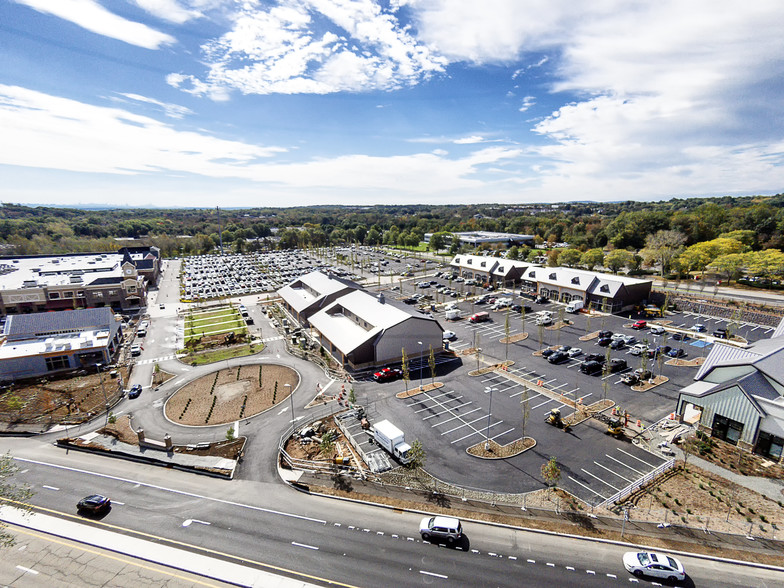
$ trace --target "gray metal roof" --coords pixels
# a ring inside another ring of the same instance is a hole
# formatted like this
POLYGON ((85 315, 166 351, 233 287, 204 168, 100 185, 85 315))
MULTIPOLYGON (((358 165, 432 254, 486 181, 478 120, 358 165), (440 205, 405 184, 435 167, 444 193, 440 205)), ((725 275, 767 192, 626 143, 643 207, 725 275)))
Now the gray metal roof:
POLYGON ((115 321, 113 311, 107 307, 96 308, 14 315, 9 315, 6 323, 5 332, 10 340, 19 340, 51 333, 77 332, 91 330, 109 329, 115 321))

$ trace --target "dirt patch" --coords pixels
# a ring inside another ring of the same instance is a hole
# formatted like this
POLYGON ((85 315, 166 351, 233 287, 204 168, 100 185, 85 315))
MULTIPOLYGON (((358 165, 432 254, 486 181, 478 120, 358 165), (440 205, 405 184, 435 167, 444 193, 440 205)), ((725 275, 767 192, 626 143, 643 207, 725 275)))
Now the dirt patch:
POLYGON ((655 377, 651 380, 647 380, 639 384, 632 385, 631 390, 643 392, 651 389, 656 387, 669 381, 669 378, 660 375, 655 377))
MULTIPOLYGON (((635 507, 632 513, 634 519, 684 524, 694 527, 729 533, 748 533, 768 538, 778 537, 784 524, 784 503, 771 500, 764 496, 731 482, 724 478, 693 465, 681 462, 674 468, 643 489, 630 496, 622 505, 631 505, 635 507)), ((615 512, 620 512, 622 506, 611 509, 615 512)))
POLYGON ((299 431, 309 427, 313 429, 313 435, 303 436, 293 436, 288 439, 285 445, 285 452, 294 459, 313 461, 322 461, 330 464, 336 456, 352 456, 348 441, 334 422, 334 415, 305 427, 299 431), (321 440, 328 435, 332 440, 332 444, 322 445, 321 440))
POLYGON ((736 446, 716 438, 707 436, 701 433, 683 440, 680 447, 686 452, 700 457, 732 472, 747 476, 753 476, 777 479, 784 479, 784 466, 761 456, 742 451, 736 446))
POLYGON ((281 402, 299 385, 299 378, 296 372, 290 368, 280 365, 263 364, 242 366, 217 371, 202 377, 186 385, 171 397, 165 405, 165 415, 172 421, 186 425, 196 426, 229 423, 239 419, 251 417, 281 402))
POLYGON ((84 422, 96 415, 105 412, 107 404, 113 404, 122 396, 123 388, 119 382, 128 382, 129 370, 125 367, 101 373, 83 373, 52 378, 43 378, 15 383, 0 393, 0 421, 15 423, 44 423, 55 424, 59 423, 74 424, 84 422))
POLYGON ((690 367, 699 367, 704 363, 705 359, 704 357, 700 357, 689 360, 679 359, 671 359, 664 363, 667 365, 673 366, 690 367))
POLYGON ((533 448, 536 444, 536 440, 530 437, 525 437, 502 446, 493 440, 489 440, 488 444, 481 442, 469 447, 466 451, 470 455, 484 459, 503 459, 519 455, 529 449, 533 448))
POLYGON ((519 342, 525 340, 529 337, 529 333, 519 333, 508 338, 503 338, 498 341, 503 344, 519 342))

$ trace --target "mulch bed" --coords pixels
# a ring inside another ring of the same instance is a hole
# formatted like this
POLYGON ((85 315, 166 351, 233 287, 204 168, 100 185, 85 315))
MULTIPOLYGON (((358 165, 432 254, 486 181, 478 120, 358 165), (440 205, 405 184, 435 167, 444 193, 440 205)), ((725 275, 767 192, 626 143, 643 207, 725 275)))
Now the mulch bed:
POLYGON ((536 445, 536 440, 530 437, 524 437, 502 446, 493 440, 489 440, 487 449, 485 449, 486 442, 483 441, 467 448, 466 452, 470 455, 484 459, 504 459, 516 456, 532 448, 536 445))
POLYGON ((164 410, 167 418, 180 424, 194 426, 204 426, 228 423, 253 416, 278 404, 288 397, 289 390, 293 391, 299 385, 299 377, 295 371, 285 366, 264 364, 233 367, 206 375, 186 385, 174 394, 167 402, 164 410), (291 384, 291 389, 287 388, 285 384, 291 384))
POLYGON ((431 391, 440 388, 444 386, 444 384, 440 382, 434 382, 436 383, 426 384, 422 387, 418 387, 410 389, 411 390, 401 392, 396 394, 396 398, 400 399, 404 399, 412 397, 422 393, 431 391))
POLYGON ((647 380, 643 383, 632 385, 631 390, 643 392, 651 389, 656 387, 669 381, 669 378, 660 375, 653 378, 653 383, 647 380))

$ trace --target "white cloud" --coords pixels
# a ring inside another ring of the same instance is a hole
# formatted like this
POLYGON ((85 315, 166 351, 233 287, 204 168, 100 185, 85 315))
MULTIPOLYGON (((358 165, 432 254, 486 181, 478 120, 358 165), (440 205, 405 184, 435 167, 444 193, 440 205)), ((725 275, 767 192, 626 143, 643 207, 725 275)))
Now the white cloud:
POLYGON ((71 22, 94 33, 119 40, 130 44, 149 49, 157 49, 162 46, 174 43, 175 39, 169 35, 158 31, 141 23, 130 21, 107 10, 95 0, 14 0, 15 2, 26 5, 40 12, 49 14, 71 22))
POLYGON ((523 102, 519 108, 519 112, 524 112, 536 104, 535 97, 533 96, 526 96, 523 98, 523 102))
MULTIPOLYGON (((0 126, 4 131, 4 139, 0 144, 0 165, 4 165, 95 174, 118 174, 126 176, 167 176, 186 173, 209 178, 235 179, 272 185, 282 189, 305 189, 342 191, 361 190, 389 191, 424 198, 433 193, 447 193, 451 190, 477 190, 483 186, 482 173, 487 167, 520 157, 520 150, 497 147, 481 149, 460 158, 450 159, 444 150, 386 157, 356 154, 291 163, 277 163, 269 159, 287 150, 279 147, 264 147, 220 139, 206 134, 179 130, 153 119, 116 108, 99 107, 14 86, 0 85, 0 126)), ((146 99, 131 94, 130 99, 146 99)))
POLYGON ((454 140, 454 144, 472 144, 485 142, 484 137, 477 135, 473 135, 454 140))
POLYGON ((130 100, 154 105, 160 107, 168 117, 176 119, 181 119, 193 113, 189 108, 180 105, 169 103, 165 103, 152 98, 130 93, 120 93, 120 95, 130 100))
POLYGON ((393 12, 382 10, 373 0, 298 0, 262 9, 255 3, 248 2, 234 15, 232 30, 202 47, 210 72, 203 79, 193 75, 186 75, 178 81, 178 86, 195 94, 211 94, 217 87, 223 91, 238 90, 246 94, 295 93, 324 94, 343 91, 389 90, 415 84, 444 69, 447 60, 434 54, 399 24, 393 12))
MULTIPOLYGON (((201 11, 196 8, 183 7, 177 0, 135 0, 135 3, 141 8, 159 18, 177 24, 182 24, 191 20, 201 18, 203 15, 201 11)), ((198 6, 204 2, 196 2, 195 5, 198 6)))
POLYGON ((278 147, 263 147, 225 140, 201 133, 179 131, 154 119, 119 109, 94 106, 17 87, 0 85, 0 125, 3 129, 4 139, 0 144, 0 164, 105 174, 133 174, 157 172, 186 172, 215 177, 233 177, 246 175, 248 166, 286 150, 278 147))

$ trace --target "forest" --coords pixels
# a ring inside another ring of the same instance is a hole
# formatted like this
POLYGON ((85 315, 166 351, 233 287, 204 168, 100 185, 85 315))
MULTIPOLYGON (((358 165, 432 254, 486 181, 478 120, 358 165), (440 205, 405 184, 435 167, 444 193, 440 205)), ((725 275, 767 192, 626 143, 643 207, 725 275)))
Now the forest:
MULTIPOLYGON (((696 198, 651 202, 628 201, 608 203, 574 202, 561 204, 389 205, 363 206, 256 207, 244 209, 101 209, 34 207, 5 203, 0 208, 0 246, 5 256, 115 250, 129 243, 158 246, 165 257, 211 253, 222 242, 225 251, 241 252, 270 248, 306 248, 351 244, 419 247, 426 233, 436 233, 430 248, 450 247, 449 233, 479 230, 534 235, 538 245, 560 247, 550 251, 548 262, 554 264, 637 271, 644 266, 655 266, 661 273, 715 270, 731 279, 762 264, 768 267, 762 274, 779 275, 777 255, 784 246, 784 195, 769 196, 696 198)), ((509 256, 523 258, 535 255, 532 251, 514 249, 509 256)), ((455 240, 450 253, 460 251, 455 240)))

